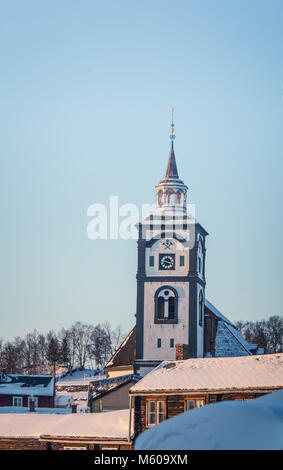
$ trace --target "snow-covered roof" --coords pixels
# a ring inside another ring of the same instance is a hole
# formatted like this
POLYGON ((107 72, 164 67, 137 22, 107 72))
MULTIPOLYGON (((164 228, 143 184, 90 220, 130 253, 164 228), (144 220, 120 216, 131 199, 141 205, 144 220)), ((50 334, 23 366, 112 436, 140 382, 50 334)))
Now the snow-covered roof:
POLYGON ((245 402, 241 401, 225 401, 208 405, 188 411, 155 426, 142 433, 135 442, 135 450, 233 450, 277 450, 282 449, 283 423, 283 389, 256 399, 245 402))
POLYGON ((9 374, 0 380, 0 395, 22 395, 47 396, 54 396, 54 380, 53 376, 49 375, 21 375, 9 374))
POLYGON ((229 357, 196 358, 179 361, 165 361, 149 373, 130 389, 130 393, 137 394, 144 392, 160 393, 162 392, 167 393, 173 391, 205 391, 266 389, 279 388, 283 387, 283 353, 279 354, 275 354, 255 356, 229 357))
POLYGON ((41 436, 64 437, 76 437, 85 438, 83 437, 102 439, 127 439, 129 430, 129 410, 120 410, 104 413, 91 413, 69 414, 39 414, 35 413, 23 414, 13 414, 13 420, 9 414, 0 414, 0 437, 37 437, 41 436))

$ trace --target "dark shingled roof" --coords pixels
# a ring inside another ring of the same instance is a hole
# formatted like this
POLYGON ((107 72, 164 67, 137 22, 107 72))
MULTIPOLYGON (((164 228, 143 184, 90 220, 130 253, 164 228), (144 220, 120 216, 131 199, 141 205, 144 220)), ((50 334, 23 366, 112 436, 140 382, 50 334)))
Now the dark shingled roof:
POLYGON ((133 365, 135 360, 136 348, 136 327, 134 327, 125 339, 117 349, 110 360, 106 365, 106 368, 133 365))

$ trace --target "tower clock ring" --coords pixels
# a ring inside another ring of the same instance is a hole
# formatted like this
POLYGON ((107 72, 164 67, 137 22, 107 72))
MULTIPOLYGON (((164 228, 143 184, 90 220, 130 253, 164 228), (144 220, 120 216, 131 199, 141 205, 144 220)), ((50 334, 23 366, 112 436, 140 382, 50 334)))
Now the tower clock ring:
POLYGON ((159 254, 159 269, 162 270, 174 270, 175 268, 175 254, 171 254, 165 253, 167 254, 159 254))

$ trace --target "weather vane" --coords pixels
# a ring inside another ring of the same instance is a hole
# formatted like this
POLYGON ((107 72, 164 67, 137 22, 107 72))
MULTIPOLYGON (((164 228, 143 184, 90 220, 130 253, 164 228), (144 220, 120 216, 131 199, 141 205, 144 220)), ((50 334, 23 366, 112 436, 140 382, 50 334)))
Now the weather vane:
POLYGON ((172 107, 171 110, 172 114, 171 119, 171 130, 170 139, 173 141, 175 139, 174 128, 174 107, 172 107))

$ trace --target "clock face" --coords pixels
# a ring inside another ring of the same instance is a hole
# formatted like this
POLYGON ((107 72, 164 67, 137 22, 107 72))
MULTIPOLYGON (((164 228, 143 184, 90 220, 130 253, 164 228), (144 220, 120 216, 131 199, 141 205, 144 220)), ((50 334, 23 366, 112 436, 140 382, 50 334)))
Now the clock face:
POLYGON ((159 257, 159 269, 164 270, 171 270, 175 269, 175 255, 173 254, 160 254, 159 257))

